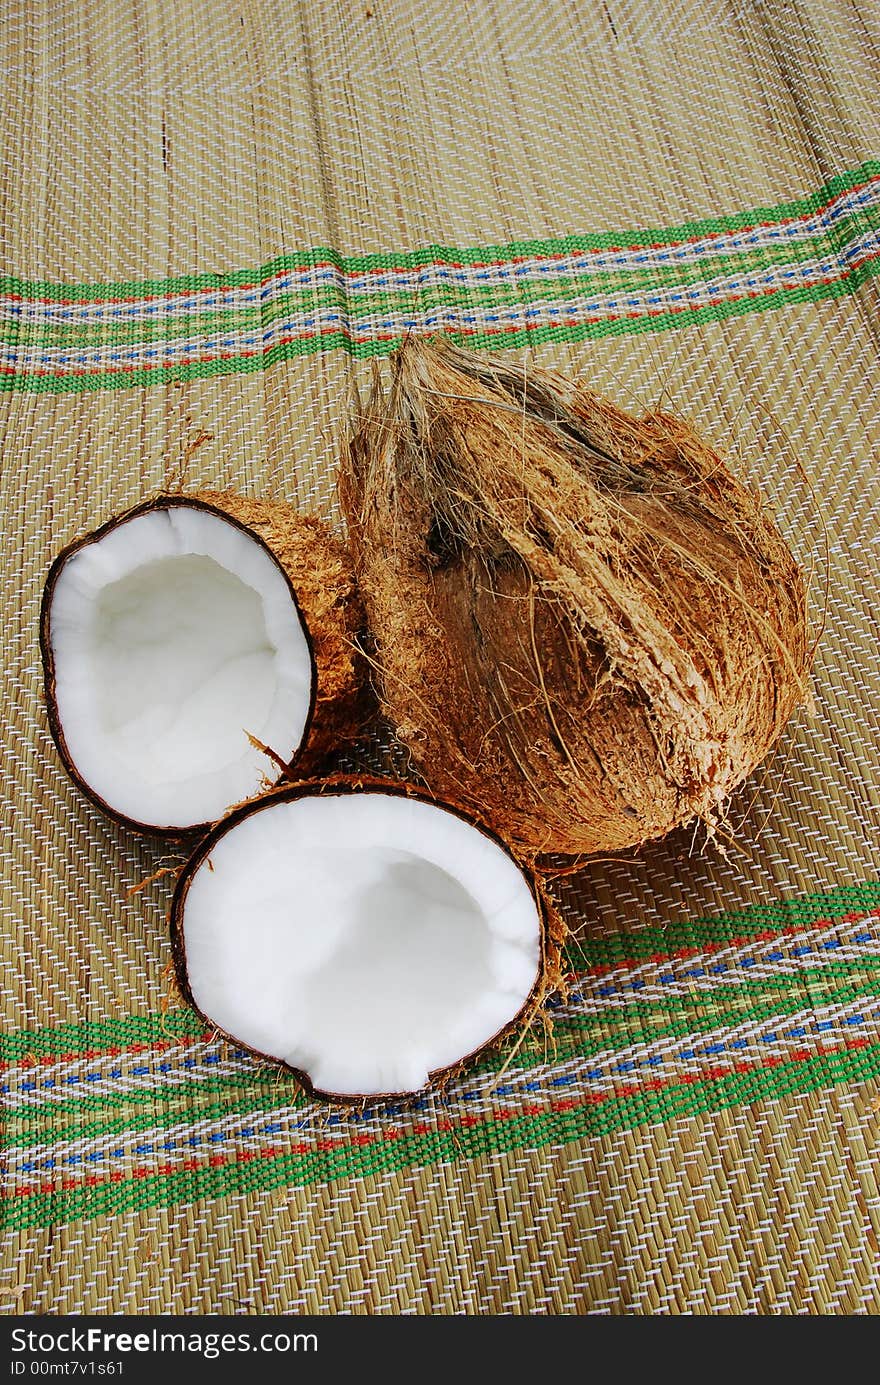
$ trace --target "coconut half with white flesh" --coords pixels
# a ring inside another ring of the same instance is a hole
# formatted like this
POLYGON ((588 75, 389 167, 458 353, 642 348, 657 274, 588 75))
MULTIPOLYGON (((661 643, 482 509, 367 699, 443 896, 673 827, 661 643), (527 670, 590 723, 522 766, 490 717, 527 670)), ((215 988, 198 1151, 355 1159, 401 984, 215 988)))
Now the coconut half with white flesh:
POLYGON ((230 815, 199 847, 178 882, 171 913, 173 945, 179 988, 201 1015, 239 1045, 290 1068, 314 1094, 341 1101, 413 1093, 503 1035, 537 1003, 547 984, 548 939, 543 901, 533 879, 495 837, 456 811, 396 786, 334 785, 287 787, 230 815))
MULTIPOLYGON (((53 565, 44 590, 41 635, 50 726, 66 769, 87 795, 115 818, 139 830, 176 835, 202 829, 277 780, 307 747, 319 688, 320 662, 289 573, 260 535, 218 507, 191 497, 164 497, 137 507, 63 550, 53 565)), ((316 534, 315 521, 288 522, 295 552, 306 546, 310 569, 327 553, 329 567, 340 565, 332 536, 316 534)))

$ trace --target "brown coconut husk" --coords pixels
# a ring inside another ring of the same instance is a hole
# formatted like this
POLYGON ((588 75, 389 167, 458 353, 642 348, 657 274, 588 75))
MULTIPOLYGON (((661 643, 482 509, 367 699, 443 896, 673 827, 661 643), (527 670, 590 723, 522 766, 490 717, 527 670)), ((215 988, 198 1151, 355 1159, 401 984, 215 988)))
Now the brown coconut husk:
POLYGON ((737 481, 720 456, 685 422, 659 410, 637 418, 565 377, 411 338, 393 359, 391 386, 384 391, 377 371, 369 398, 360 400, 341 463, 340 491, 376 653, 375 674, 384 709, 434 793, 480 810, 496 831, 527 854, 594 854, 630 848, 696 818, 712 827, 723 815, 731 793, 765 757, 805 693, 810 659, 804 578, 761 498, 737 481))
POLYGON ((317 671, 317 689, 314 713, 306 744, 298 755, 294 769, 296 778, 318 774, 332 752, 355 738, 375 709, 369 695, 368 669, 359 643, 366 621, 347 544, 319 517, 303 514, 285 502, 255 499, 230 491, 201 490, 192 497, 221 510, 260 537, 289 577, 308 629, 317 671))

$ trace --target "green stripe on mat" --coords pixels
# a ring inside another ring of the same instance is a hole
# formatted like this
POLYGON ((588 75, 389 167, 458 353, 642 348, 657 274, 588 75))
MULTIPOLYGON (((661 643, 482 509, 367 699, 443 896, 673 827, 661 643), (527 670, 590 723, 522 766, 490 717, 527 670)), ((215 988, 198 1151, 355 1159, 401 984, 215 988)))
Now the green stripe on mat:
POLYGON ((346 257, 324 246, 271 260, 258 269, 133 282, 60 284, 1 277, 7 321, 1 328, 0 390, 57 393, 126 388, 260 371, 299 357, 339 349, 357 358, 384 356, 396 349, 408 331, 441 331, 474 347, 517 347, 677 329, 771 309, 850 295, 880 271, 880 207, 876 203, 880 164, 873 160, 828 181, 812 195, 773 207, 658 229, 516 242, 464 249, 432 245, 408 252, 346 257), (311 273, 317 265, 331 283, 284 282, 283 274, 311 273), (60 321, 99 303, 97 322, 60 321), (232 302, 203 308, 205 293, 239 295, 232 302), (469 283, 430 282, 444 271, 473 279, 469 283), (677 258, 666 247, 703 243, 677 258), (544 272, 570 255, 560 278, 544 272), (382 283, 382 274, 405 276, 401 284, 382 283), (178 312, 180 294, 190 298, 185 315, 178 312), (605 263, 589 262, 591 252, 605 253, 605 263), (752 230, 735 245, 724 237, 752 230))
POLYGON ((784 243, 712 256, 712 261, 611 270, 593 269, 587 264, 562 277, 525 277, 489 285, 444 283, 420 284, 416 288, 347 290, 343 283, 332 283, 307 289, 279 291, 259 304, 179 314, 158 314, 133 321, 96 320, 76 323, 22 319, 0 322, 0 342, 30 348, 82 349, 198 338, 232 331, 265 328, 292 314, 314 312, 322 308, 352 309, 355 314, 424 311, 440 308, 495 308, 535 303, 559 303, 576 294, 644 293, 662 288, 700 285, 710 267, 713 279, 756 273, 776 265, 806 264, 869 231, 880 230, 880 205, 839 219, 832 238, 829 229, 823 228, 801 243, 784 243))
MULTIPOLYGON (((589 251, 670 245, 727 232, 776 225, 815 213, 830 201, 880 176, 880 161, 868 160, 851 170, 832 176, 811 194, 773 206, 686 222, 671 227, 639 229, 517 241, 466 248, 432 244, 407 252, 346 256, 326 245, 274 258, 256 269, 178 276, 170 278, 83 284, 24 279, 8 275, 0 275, 0 293, 50 301, 98 302, 110 298, 142 298, 255 285, 286 271, 330 265, 346 275, 392 269, 416 269, 435 263, 470 266, 525 257, 548 257, 580 250, 589 251)), ((834 238, 837 229, 831 225, 826 233, 834 238)))
POLYGON ((312 1151, 306 1154, 239 1155, 221 1167, 181 1169, 162 1175, 131 1176, 51 1193, 34 1193, 9 1199, 6 1215, 6 1228, 18 1230, 88 1217, 171 1205, 203 1198, 252 1193, 401 1171, 415 1167, 530 1149, 554 1148, 648 1123, 704 1114, 742 1104, 808 1092, 844 1082, 861 1082, 880 1077, 880 1044, 814 1057, 807 1061, 780 1063, 722 1077, 679 1083, 653 1091, 586 1104, 559 1102, 556 1110, 531 1113, 512 1111, 466 1125, 452 1122, 450 1129, 376 1139, 376 1143, 312 1151))
MULTIPOLYGON (((86 1027, 87 1047, 83 1047, 81 1026, 6 1037, 8 1061, 24 1060, 28 1066, 39 1058, 64 1062, 127 1051, 137 1062, 142 1049, 153 1048, 155 1061, 177 1047, 174 1082, 163 1086, 160 1073, 154 1072, 152 1083, 133 1083, 130 1069, 120 1090, 94 1094, 87 1080, 78 1084, 67 1098, 59 1100, 54 1087, 42 1102, 22 1092, 20 1105, 7 1108, 7 1142, 35 1138, 34 1131, 73 1137, 72 1120, 83 1135, 83 1122, 96 1131, 110 1127, 117 1112, 132 1120, 137 1107, 148 1106, 152 1123, 174 1122, 197 1108, 201 1116, 215 1110, 238 1111, 298 1098, 295 1078, 247 1061, 231 1074, 187 1074, 178 1068, 188 1039, 204 1038, 204 1028, 190 1011, 178 1010, 163 1014, 86 1027)), ((578 1057, 587 1058, 603 1050, 698 1036, 719 1028, 775 1021, 818 1006, 839 1005, 880 996, 880 957, 868 953, 856 960, 836 961, 829 957, 819 968, 804 959, 795 971, 757 979, 727 980, 722 987, 673 993, 661 1000, 645 1000, 638 994, 598 1012, 555 1015, 551 1040, 535 1029, 516 1050, 517 1068, 529 1069, 578 1057)), ((810 913, 830 917, 853 903, 852 889, 815 897, 810 913)), ((471 1069, 474 1074, 496 1070, 508 1060, 503 1049, 471 1069)), ((805 916, 804 900, 793 902, 787 917, 805 916)), ((766 923, 768 909, 752 910, 752 923, 766 923)), ((738 935, 748 915, 728 916, 738 935)))
POLYGON ((865 913, 880 908, 880 880, 780 900, 768 905, 757 905, 738 912, 726 912, 693 920, 675 921, 660 927, 655 926, 620 932, 574 944, 569 942, 566 950, 571 964, 577 971, 604 964, 619 964, 626 960, 641 961, 656 955, 670 954, 684 947, 700 948, 737 939, 753 939, 766 932, 784 932, 786 928, 814 926, 823 919, 845 918, 849 913, 865 913))
MULTIPOLYGON (((0 1149, 24 1143, 82 1140, 150 1128, 162 1129, 186 1121, 218 1120, 228 1116, 263 1112, 279 1105, 304 1105, 309 1102, 293 1076, 248 1066, 235 1076, 164 1088, 133 1088, 119 1094, 10 1109, 6 1117, 6 1130, 0 1149)), ((811 990, 805 977, 797 994, 759 1001, 765 986, 742 987, 742 1008, 732 1015, 708 1004, 708 997, 647 1007, 644 1002, 635 1002, 618 1016, 576 1018, 555 1030, 551 1054, 542 1038, 522 1045, 515 1054, 518 1075, 539 1069, 550 1059, 555 1064, 637 1044, 689 1038, 716 1032, 722 1025, 781 1021, 815 1005, 826 1006, 880 998, 880 977, 869 983, 811 990), (589 1034, 604 1029, 595 1039, 589 1034)), ((504 1049, 470 1068, 469 1077, 502 1069, 507 1059, 504 1049)), ((777 983, 766 983, 767 992, 779 989, 777 983)))
MULTIPOLYGON (((510 1097, 511 1109, 469 1116, 464 1103, 426 1116, 423 1129, 393 1131, 393 1113, 379 1135, 316 1147, 306 1141, 297 1153, 286 1136, 278 1147, 257 1151, 232 1147, 231 1153, 166 1169, 121 1167, 108 1175, 92 1174, 49 1192, 30 1182, 6 1200, 8 1226, 23 1227, 232 1193, 310 1184, 519 1149, 554 1146, 643 1124, 880 1076, 880 1046, 866 1036, 837 1042, 820 1052, 760 1053, 760 1026, 814 1007, 847 1005, 880 995, 880 959, 868 953, 862 959, 803 966, 796 971, 647 1002, 634 997, 606 1012, 560 1016, 555 1043, 549 1052, 542 1035, 531 1036, 516 1053, 518 1082, 549 1061, 555 1065, 658 1040, 674 1043, 742 1023, 757 1026, 757 1042, 731 1067, 684 1073, 671 1053, 666 1076, 645 1074, 598 1092, 571 1092, 570 1099, 537 1098, 533 1104, 527 1090, 510 1097)), ((179 1085, 144 1087, 11 1111, 5 1143, 51 1146, 164 1129, 177 1123, 193 1127, 304 1103, 293 1079, 245 1064, 239 1074, 179 1085)), ((873 881, 727 914, 590 940, 571 957, 585 968, 715 947, 730 941, 771 938, 785 929, 809 929, 826 921, 857 919, 880 906, 880 882, 873 881)), ((204 1027, 188 1010, 6 1035, 1 1045, 7 1060, 87 1058, 117 1048, 181 1044, 204 1035, 204 1027)), ((497 1071, 507 1062, 503 1052, 488 1056, 472 1073, 497 1071)))
MULTIPOLYGON (((583 972, 595 966, 644 961, 656 956, 667 956, 684 947, 703 948, 791 928, 808 927, 825 918, 843 918, 850 913, 866 913, 880 907, 880 881, 871 881, 751 907, 745 910, 616 933, 566 945, 568 964, 572 971, 583 972)), ((170 1044, 203 1036, 205 1025, 190 1010, 176 1009, 164 1014, 150 1014, 119 1019, 66 1024, 36 1029, 23 1029, 0 1036, 0 1061, 17 1062, 24 1058, 64 1057, 139 1044, 151 1045, 166 1040, 170 1044)))
MULTIPOLYGON (((770 293, 744 296, 704 307, 654 311, 645 315, 500 330, 446 333, 452 341, 477 349, 516 349, 548 343, 572 343, 614 336, 638 335, 712 323, 796 304, 816 303, 852 295, 859 287, 880 274, 880 258, 849 271, 846 279, 823 284, 775 289, 770 293)), ((339 349, 358 360, 388 356, 403 344, 403 333, 356 342, 345 331, 333 330, 318 336, 306 335, 275 345, 253 356, 233 356, 164 366, 125 368, 92 374, 36 375, 17 373, 0 375, 0 393, 20 392, 42 394, 79 393, 108 389, 146 388, 164 383, 262 372, 284 362, 339 349)))

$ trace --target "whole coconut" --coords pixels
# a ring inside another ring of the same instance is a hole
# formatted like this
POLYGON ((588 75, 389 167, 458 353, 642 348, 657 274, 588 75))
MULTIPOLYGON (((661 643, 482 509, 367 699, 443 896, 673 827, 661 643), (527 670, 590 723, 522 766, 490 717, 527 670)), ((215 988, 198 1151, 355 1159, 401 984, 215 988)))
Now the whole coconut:
POLYGON ((636 418, 563 377, 413 338, 395 355, 387 393, 376 371, 369 399, 359 401, 341 464, 340 492, 375 650, 376 679, 383 706, 432 791, 477 812, 524 853, 594 853, 631 847, 693 819, 717 822, 733 789, 764 759, 805 692, 810 659, 803 575, 759 497, 736 480, 720 457, 684 422, 658 410, 636 418))

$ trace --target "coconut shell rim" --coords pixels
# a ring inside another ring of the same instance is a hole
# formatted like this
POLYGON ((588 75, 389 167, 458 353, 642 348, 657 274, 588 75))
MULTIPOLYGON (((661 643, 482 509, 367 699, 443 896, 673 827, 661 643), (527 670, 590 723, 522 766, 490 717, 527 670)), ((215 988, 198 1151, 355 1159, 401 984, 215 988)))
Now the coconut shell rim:
POLYGON ((408 782, 365 775, 340 775, 276 787, 259 798, 248 800, 211 827, 185 863, 177 879, 169 911, 170 942, 175 976, 182 998, 217 1035, 248 1054, 292 1074, 310 1097, 341 1105, 350 1106, 414 1098, 443 1079, 454 1076, 478 1056, 495 1048, 538 1006, 549 988, 546 984, 550 973, 551 941, 550 906, 538 872, 524 862, 499 834, 466 808, 433 796, 430 792, 408 782), (494 842, 513 862, 525 879, 539 914, 539 964, 535 981, 517 1013, 479 1046, 444 1067, 429 1071, 427 1080, 420 1088, 404 1091, 369 1093, 338 1093, 316 1087, 305 1071, 245 1043, 218 1024, 196 1004, 189 985, 183 925, 186 897, 193 879, 219 841, 245 819, 278 803, 325 796, 343 796, 360 793, 377 793, 425 802, 459 818, 494 842))
MULTIPOLYGON (((44 695, 48 716, 49 730, 67 775, 90 802, 118 824, 141 835, 177 840, 204 833, 224 817, 186 826, 163 826, 142 822, 123 813, 109 805, 81 774, 68 748, 57 703, 55 660, 50 637, 52 601, 56 584, 64 565, 78 552, 93 543, 99 542, 112 530, 129 521, 156 510, 165 510, 176 507, 202 510, 224 521, 245 534, 267 554, 284 578, 305 636, 311 673, 310 696, 302 737, 287 767, 292 769, 304 753, 312 731, 318 694, 318 670, 313 637, 292 581, 270 545, 250 527, 217 506, 193 496, 160 494, 112 516, 99 526, 69 543, 57 554, 48 571, 42 592, 39 623, 39 641, 44 673, 44 695)), ((280 768, 271 788, 276 787, 287 771, 280 768)))

